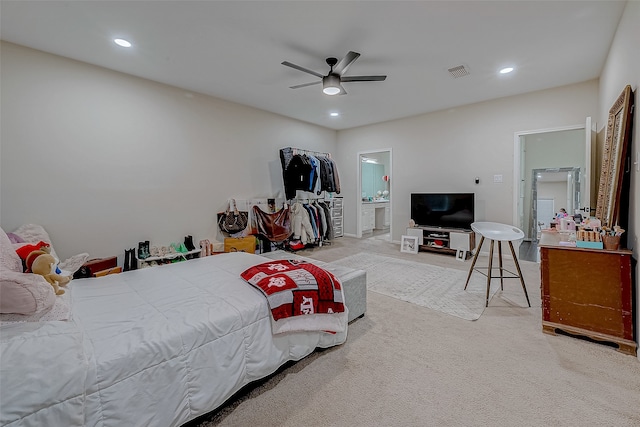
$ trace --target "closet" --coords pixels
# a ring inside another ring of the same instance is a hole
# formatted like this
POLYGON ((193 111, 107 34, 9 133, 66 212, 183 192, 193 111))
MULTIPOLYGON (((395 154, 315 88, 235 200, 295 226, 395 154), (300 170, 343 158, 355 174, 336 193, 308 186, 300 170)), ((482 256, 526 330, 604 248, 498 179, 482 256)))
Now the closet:
POLYGON ((340 193, 340 183, 337 165, 329 153, 324 153, 295 148, 287 147, 280 150, 280 158, 282 167, 285 196, 290 206, 291 212, 291 222, 293 235, 290 240, 290 248, 294 250, 300 249, 310 245, 322 246, 335 238, 343 235, 343 211, 342 198, 334 195, 340 193))

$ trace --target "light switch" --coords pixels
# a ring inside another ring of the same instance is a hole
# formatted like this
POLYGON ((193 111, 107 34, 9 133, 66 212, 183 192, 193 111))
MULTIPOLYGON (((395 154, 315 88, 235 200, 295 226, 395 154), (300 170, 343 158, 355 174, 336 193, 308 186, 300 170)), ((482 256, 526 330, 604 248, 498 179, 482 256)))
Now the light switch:
POLYGON ((503 181, 503 175, 501 174, 497 174, 495 175, 494 176, 493 182, 495 183, 502 183, 503 181))

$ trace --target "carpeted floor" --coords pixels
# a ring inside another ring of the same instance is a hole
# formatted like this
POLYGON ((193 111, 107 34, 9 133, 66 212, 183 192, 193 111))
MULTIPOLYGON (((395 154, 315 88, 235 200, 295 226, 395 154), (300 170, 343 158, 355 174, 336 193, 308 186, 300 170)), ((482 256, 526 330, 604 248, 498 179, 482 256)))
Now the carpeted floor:
MULTIPOLYGON (((505 282, 505 289, 496 293, 480 318, 472 322, 370 291, 366 316, 350 323, 348 341, 343 345, 315 353, 246 390, 220 409, 190 425, 201 427, 226 426, 262 426, 266 427, 321 426, 634 426, 640 426, 640 363, 637 357, 625 355, 608 346, 562 335, 553 336, 542 333, 541 324, 539 265, 522 260, 521 265, 533 308, 527 307, 520 284, 516 279, 505 282)), ((335 261, 363 252, 467 271, 471 261, 459 262, 455 257, 431 253, 407 254, 399 253, 399 245, 376 239, 339 238, 332 246, 302 251, 301 255, 327 262, 335 261)), ((487 262, 481 255, 477 263, 487 262)))

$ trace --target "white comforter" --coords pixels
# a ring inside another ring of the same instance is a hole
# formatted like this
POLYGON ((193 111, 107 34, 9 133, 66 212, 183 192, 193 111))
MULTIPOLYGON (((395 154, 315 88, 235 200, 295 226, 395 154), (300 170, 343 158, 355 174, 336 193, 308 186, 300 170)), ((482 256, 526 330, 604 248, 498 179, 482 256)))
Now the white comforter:
POLYGON ((14 426, 178 426, 216 408, 246 384, 269 375, 286 361, 302 359, 317 347, 329 347, 346 341, 346 331, 337 334, 310 332, 273 335, 269 310, 263 295, 239 278, 240 271, 268 259, 253 254, 236 253, 220 255, 169 265, 138 270, 96 279, 73 280, 70 286, 73 320, 64 322, 22 323, 4 326, 0 330, 0 425, 14 426))

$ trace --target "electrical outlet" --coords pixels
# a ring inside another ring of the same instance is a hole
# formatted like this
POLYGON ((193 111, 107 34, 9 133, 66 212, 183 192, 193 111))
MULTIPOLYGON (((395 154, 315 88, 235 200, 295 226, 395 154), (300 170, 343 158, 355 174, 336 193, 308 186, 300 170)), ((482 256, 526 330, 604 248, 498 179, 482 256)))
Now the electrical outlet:
POLYGON ((497 174, 493 176, 493 182, 496 183, 502 183, 503 181, 503 175, 501 174, 497 174))

